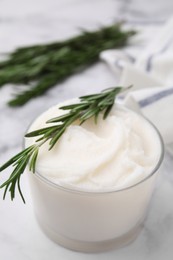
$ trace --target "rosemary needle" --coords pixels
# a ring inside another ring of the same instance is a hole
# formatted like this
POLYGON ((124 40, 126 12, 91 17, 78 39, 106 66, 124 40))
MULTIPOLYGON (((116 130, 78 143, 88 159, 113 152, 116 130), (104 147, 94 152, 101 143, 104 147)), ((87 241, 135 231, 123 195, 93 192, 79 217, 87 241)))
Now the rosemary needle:
POLYGON ((8 167, 11 166, 14 168, 11 174, 7 180, 0 186, 0 188, 4 188, 4 194, 3 199, 5 199, 7 191, 9 191, 11 196, 12 201, 15 197, 16 186, 17 187, 20 195, 24 203, 25 203, 24 197, 21 190, 20 184, 20 180, 21 176, 24 172, 27 166, 29 166, 29 170, 35 173, 37 159, 39 152, 40 147, 46 142, 49 142, 49 150, 52 149, 66 130, 74 121, 78 120, 79 124, 83 123, 87 120, 92 117, 95 119, 95 123, 97 123, 99 113, 103 113, 103 120, 107 117, 114 103, 116 96, 122 91, 123 87, 113 87, 115 88, 110 88, 99 93, 80 97, 80 101, 79 103, 67 105, 59 108, 68 111, 64 115, 52 118, 46 122, 48 126, 28 133, 24 136, 28 138, 38 137, 33 145, 29 146, 19 153, 13 157, 3 165, 0 168, 0 173, 8 167), (54 123, 54 125, 49 126, 50 123, 54 123))

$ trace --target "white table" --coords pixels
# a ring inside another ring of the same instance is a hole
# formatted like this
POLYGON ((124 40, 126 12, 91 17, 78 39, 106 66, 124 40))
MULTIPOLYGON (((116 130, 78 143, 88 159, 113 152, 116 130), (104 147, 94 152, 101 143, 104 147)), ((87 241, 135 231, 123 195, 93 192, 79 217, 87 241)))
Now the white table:
MULTIPOLYGON (((149 213, 145 223, 144 228, 137 240, 126 248, 100 254, 83 254, 70 251, 63 248, 55 244, 44 235, 38 226, 33 213, 32 204, 27 178, 24 175, 22 185, 27 203, 25 206, 18 196, 13 203, 8 199, 5 201, 0 200, 0 259, 5 260, 53 260, 57 259, 80 260, 90 259, 95 260, 109 259, 160 260, 160 259, 171 260, 173 255, 173 179, 172 172, 173 164, 171 155, 167 153, 165 158, 152 200, 149 213)), ((135 0, 129 1, 95 0, 91 1, 77 0, 32 0, 28 1, 18 0, 0 0, 0 53, 2 54, 12 50, 17 47, 31 44, 49 42, 60 39, 66 38, 78 33, 78 27, 92 29, 98 26, 106 24, 118 18, 133 20, 137 20, 141 19, 146 22, 153 20, 160 21, 170 16, 173 10, 173 2, 170 0, 148 1, 141 1, 135 0)), ((8 107, 6 104, 14 90, 10 84, 0 90, 0 164, 4 162, 21 149, 22 141, 22 137, 31 121, 44 110, 60 101, 70 98, 101 90, 102 89, 116 84, 117 80, 104 64, 100 62, 80 74, 71 77, 63 83, 51 90, 45 95, 30 102, 23 107, 14 109, 8 107)), ((0 174, 1 182, 10 171, 10 170, 0 174)), ((0 198, 4 192, 0 190, 0 198)))

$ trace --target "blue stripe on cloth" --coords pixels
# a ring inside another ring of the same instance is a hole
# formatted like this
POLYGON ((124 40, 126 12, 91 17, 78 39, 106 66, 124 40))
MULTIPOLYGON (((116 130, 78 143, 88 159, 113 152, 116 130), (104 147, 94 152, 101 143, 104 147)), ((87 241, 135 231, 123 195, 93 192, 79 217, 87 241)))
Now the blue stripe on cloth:
POLYGON ((173 86, 172 88, 165 90, 162 91, 146 98, 139 101, 139 106, 142 107, 142 108, 147 106, 151 104, 156 102, 157 101, 166 97, 173 94, 173 86))
MULTIPOLYGON (((122 70, 124 66, 122 64, 122 58, 117 58, 119 59, 115 60, 114 64, 118 69, 122 70)), ((125 58, 128 58, 131 63, 134 63, 135 62, 135 58, 131 55, 126 52, 123 52, 123 55, 127 57, 125 58)))

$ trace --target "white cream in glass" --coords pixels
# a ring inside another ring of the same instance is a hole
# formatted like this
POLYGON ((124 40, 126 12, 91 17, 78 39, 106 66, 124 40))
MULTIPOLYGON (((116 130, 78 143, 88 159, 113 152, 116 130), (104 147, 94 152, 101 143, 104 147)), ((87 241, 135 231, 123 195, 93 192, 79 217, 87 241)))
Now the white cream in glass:
MULTIPOLYGON (((115 104, 106 120, 103 120, 101 114, 96 125, 93 118, 80 125, 76 122, 68 128, 52 150, 48 151, 49 147, 47 142, 40 149, 36 167, 36 174, 29 172, 29 176, 35 212, 39 224, 45 233, 53 240, 59 244, 70 249, 85 252, 97 252, 119 247, 123 246, 134 240, 140 232, 147 210, 150 201, 159 167, 163 158, 163 144, 160 135, 154 126, 147 120, 143 117, 119 105, 115 104)), ((66 112, 58 107, 77 101, 71 100, 53 107, 46 111, 33 122, 28 131, 29 132, 46 126, 45 122, 49 119, 60 115, 66 112)), ((25 146, 29 146, 35 142, 36 138, 25 138, 25 146)))

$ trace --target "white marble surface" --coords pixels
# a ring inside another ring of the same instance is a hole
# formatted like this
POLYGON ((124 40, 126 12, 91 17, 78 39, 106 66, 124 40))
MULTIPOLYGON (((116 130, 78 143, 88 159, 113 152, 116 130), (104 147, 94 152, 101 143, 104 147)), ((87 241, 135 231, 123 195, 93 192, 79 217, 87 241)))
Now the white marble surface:
MULTIPOLYGON (((30 192, 26 176, 24 176, 22 184, 27 203, 25 206, 18 197, 12 203, 9 199, 5 201, 0 200, 0 259, 7 260, 49 260, 62 259, 66 260, 105 259, 119 259, 124 260, 128 259, 171 260, 173 256, 173 205, 172 201, 173 195, 173 182, 172 171, 173 165, 172 158, 167 152, 165 158, 152 200, 151 207, 142 232, 138 238, 134 243, 123 249, 99 254, 83 254, 70 251, 63 248, 53 243, 42 233, 37 224, 34 217, 30 192)), ((4 54, 19 46, 37 43, 50 42, 54 40, 61 39, 72 36, 77 33, 79 27, 90 28, 95 28, 101 24, 106 24, 119 18, 138 21, 140 19, 147 23, 151 21, 159 22, 165 19, 171 15, 173 11, 173 2, 170 0, 149 1, 135 0, 106 0, 32 0, 28 1, 20 0, 0 0, 0 54, 4 54)), ((44 110, 58 102, 70 98, 99 90, 116 84, 117 80, 103 63, 99 63, 82 73, 74 76, 70 78, 50 91, 44 96, 30 102, 22 108, 12 109, 6 106, 6 102, 15 91, 12 85, 8 85, 0 90, 0 164, 6 160, 21 149, 22 137, 31 121, 44 110)), ((5 171, 7 172, 1 173, 0 180, 3 181, 10 170, 5 171)), ((2 191, 0 191, 0 197, 2 197, 2 191)))

